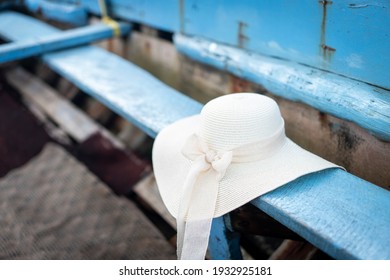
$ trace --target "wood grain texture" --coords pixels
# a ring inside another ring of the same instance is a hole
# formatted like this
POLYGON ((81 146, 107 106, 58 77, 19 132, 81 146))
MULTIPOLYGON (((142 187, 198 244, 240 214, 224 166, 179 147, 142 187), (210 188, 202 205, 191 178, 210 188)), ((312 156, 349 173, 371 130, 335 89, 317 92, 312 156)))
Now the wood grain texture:
POLYGON ((85 140, 95 133, 100 132, 118 147, 123 147, 124 145, 113 137, 104 127, 94 122, 75 106, 67 100, 59 95, 51 88, 39 79, 30 74, 21 68, 15 68, 15 69, 7 71, 6 76, 8 82, 20 92, 22 96, 34 104, 52 120, 56 123, 73 138, 80 143, 85 140))
POLYGON ((44 55, 43 60, 52 68, 57 72, 72 82, 85 92, 89 94, 118 114, 135 124, 149 135, 153 137, 163 128, 169 124, 179 119, 199 113, 201 109, 201 104, 189 98, 177 91, 167 86, 145 71, 119 57, 97 47, 84 47, 73 50, 65 51, 44 55), (84 57, 81 61, 79 57, 84 57))

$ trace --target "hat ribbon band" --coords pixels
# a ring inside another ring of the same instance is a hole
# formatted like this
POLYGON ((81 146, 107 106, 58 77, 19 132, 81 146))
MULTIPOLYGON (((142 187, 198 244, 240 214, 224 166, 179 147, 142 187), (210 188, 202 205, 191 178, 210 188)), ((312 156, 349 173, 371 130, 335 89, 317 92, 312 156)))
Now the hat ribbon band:
POLYGON ((218 192, 219 182, 224 176, 227 169, 231 163, 249 162, 266 158, 281 148, 285 141, 284 125, 275 134, 264 140, 239 147, 231 151, 215 151, 209 148, 207 144, 196 134, 191 135, 187 140, 182 150, 183 155, 187 158, 192 161, 191 167, 183 186, 177 219, 177 254, 180 259, 204 259, 207 250, 212 221, 214 215, 218 192))
POLYGON ((259 141, 240 146, 232 150, 233 156, 232 163, 242 163, 256 161, 266 159, 276 153, 285 144, 286 138, 284 128, 284 124, 282 124, 276 132, 268 138, 262 139, 259 141))
POLYGON ((187 140, 182 150, 183 155, 192 161, 191 167, 184 183, 183 191, 181 197, 177 219, 177 254, 180 259, 204 259, 207 248, 211 225, 217 198, 219 181, 224 175, 232 160, 232 152, 217 152, 210 150, 198 136, 193 133, 187 140))
POLYGON ((207 249, 212 220, 218 192, 218 186, 217 173, 214 169, 205 167, 207 166, 199 160, 192 166, 191 171, 186 181, 184 191, 181 198, 177 220, 177 252, 178 258, 184 260, 195 259, 204 259, 207 249), (207 194, 198 199, 193 200, 194 196, 199 196, 200 193, 207 194), (195 202, 201 200, 200 204, 195 202), (197 209, 200 205, 201 209, 197 209))

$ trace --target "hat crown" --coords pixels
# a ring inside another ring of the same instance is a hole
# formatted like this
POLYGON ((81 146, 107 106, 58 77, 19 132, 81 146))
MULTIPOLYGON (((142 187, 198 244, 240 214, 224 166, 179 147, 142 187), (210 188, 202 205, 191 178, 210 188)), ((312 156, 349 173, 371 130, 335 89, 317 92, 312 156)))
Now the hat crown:
POLYGON ((207 103, 203 108, 201 114, 200 136, 208 145, 211 149, 220 150, 230 150, 248 144, 268 139, 272 136, 281 131, 284 133, 284 122, 277 104, 274 100, 263 95, 252 93, 239 93, 237 94, 232 94, 219 97, 207 103))

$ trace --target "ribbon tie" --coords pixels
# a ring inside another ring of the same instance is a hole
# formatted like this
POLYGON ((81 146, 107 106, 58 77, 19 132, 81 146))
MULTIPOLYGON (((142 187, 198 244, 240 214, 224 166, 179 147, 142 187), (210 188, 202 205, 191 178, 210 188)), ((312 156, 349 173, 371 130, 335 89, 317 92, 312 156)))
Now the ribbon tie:
POLYGON ((182 150, 182 154, 187 158, 192 161, 190 170, 186 178, 181 198, 177 220, 178 235, 177 239, 177 254, 180 259, 204 259, 208 244, 209 236, 217 198, 219 182, 225 174, 227 169, 232 161, 233 151, 216 151, 212 150, 200 139, 198 135, 192 134, 187 140, 182 150))
POLYGON ((232 160, 232 151, 216 151, 209 149, 207 145, 200 139, 198 135, 192 134, 187 140, 182 150, 183 155, 187 158, 192 161, 196 164, 202 165, 202 172, 212 169, 218 174, 218 180, 220 180, 224 175, 228 166, 229 166, 232 160))

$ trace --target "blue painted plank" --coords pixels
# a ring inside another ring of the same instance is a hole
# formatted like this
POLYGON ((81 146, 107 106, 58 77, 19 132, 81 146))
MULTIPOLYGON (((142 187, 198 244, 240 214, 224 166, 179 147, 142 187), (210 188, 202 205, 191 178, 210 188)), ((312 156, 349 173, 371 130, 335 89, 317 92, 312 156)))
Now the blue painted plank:
POLYGON ((261 85, 273 94, 289 100, 303 102, 319 110, 356 123, 382 140, 390 141, 390 91, 321 70, 312 68, 289 61, 263 56, 233 47, 219 44, 208 40, 176 34, 174 38, 175 45, 179 51, 195 60, 215 67, 221 70, 230 72, 240 77, 261 85))
MULTIPOLYGON (((68 79, 85 92, 91 95, 117 113, 138 126, 148 134, 153 137, 165 126, 181 118, 199 113, 202 105, 177 91, 167 86, 147 72, 114 54, 97 47, 87 46, 74 49, 66 50, 43 55, 42 59, 51 67, 61 75, 68 79)), ((49 26, 35 19, 12 12, 0 13, 0 34, 8 40, 15 41, 33 38, 62 32, 59 30, 49 26), (23 30, 19 26, 29 26, 28 34, 23 30), (13 25, 7 24, 14 21, 13 25)))
MULTIPOLYGON (((245 0, 238 1, 232 0, 167 0, 163 1, 155 0, 107 0, 112 17, 139 22, 160 29, 173 32, 180 32, 187 35, 198 36, 265 55, 294 61, 317 68, 337 73, 385 88, 390 88, 390 74, 388 70, 390 59, 388 52, 390 45, 390 8, 389 1, 362 0, 350 1, 277 0, 269 1, 245 0)), ((97 0, 79 0, 78 5, 92 13, 101 14, 97 0)), ((53 0, 49 3, 62 3, 67 0, 53 0)), ((48 0, 27 0, 27 2, 40 2, 48 0)))
POLYGON ((105 104, 115 112, 137 125, 150 136, 155 137, 162 128, 176 120, 192 115, 198 114, 202 108, 201 104, 193 100, 173 89, 167 86, 142 69, 115 55, 97 47, 83 47, 72 50, 64 51, 43 55, 43 60, 54 70, 72 82, 81 89, 95 98, 105 104))
POLYGON ((313 244, 337 259, 390 259, 390 192, 365 181, 344 171, 336 169, 331 169, 304 176, 298 179, 256 199, 252 203, 277 220, 299 234, 313 244))
MULTIPOLYGON (((96 41, 113 37, 114 35, 114 30, 106 24, 98 24, 79 28, 52 34, 46 36, 38 37, 31 39, 14 42, 7 44, 0 45, 0 64, 3 63, 38 55, 39 55, 53 51, 87 44, 96 41)), ((131 27, 130 24, 124 23, 120 23, 119 26, 121 35, 127 35, 130 31, 131 27)))
POLYGON ((185 12, 184 33, 188 35, 199 36, 218 42, 241 47, 265 55, 279 57, 337 73, 384 87, 390 88, 390 74, 388 70, 390 59, 388 52, 390 44, 390 1, 348 1, 278 0, 268 1, 246 0, 237 1, 231 0, 186 0, 184 8, 185 12))
POLYGON ((240 237, 238 233, 233 232, 228 229, 226 225, 225 218, 227 219, 229 215, 213 219, 208 248, 210 255, 213 260, 223 260, 242 259, 242 255, 240 249, 240 237))
POLYGON ((32 18, 15 12, 8 11, 0 13, 0 37, 4 40, 14 40, 14 38, 18 38, 18 40, 27 40, 32 39, 38 36, 47 36, 55 34, 59 32, 58 29, 38 20, 32 20, 32 18))
POLYGON ((76 1, 66 0, 57 0, 53 1, 41 0, 24 0, 24 4, 26 8, 33 12, 40 12, 46 19, 50 19, 69 24, 76 26, 83 26, 88 24, 88 17, 87 10, 76 1))

